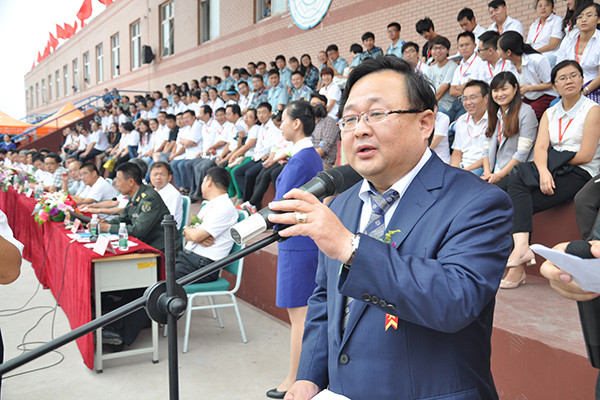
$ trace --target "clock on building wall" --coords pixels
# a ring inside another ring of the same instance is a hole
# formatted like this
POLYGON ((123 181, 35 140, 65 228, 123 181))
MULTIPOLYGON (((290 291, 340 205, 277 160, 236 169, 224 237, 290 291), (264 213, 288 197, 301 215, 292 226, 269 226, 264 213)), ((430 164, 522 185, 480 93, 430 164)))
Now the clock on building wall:
POLYGON ((292 18, 297 26, 302 29, 311 29, 319 23, 325 15, 331 3, 331 0, 289 0, 289 7, 292 18))

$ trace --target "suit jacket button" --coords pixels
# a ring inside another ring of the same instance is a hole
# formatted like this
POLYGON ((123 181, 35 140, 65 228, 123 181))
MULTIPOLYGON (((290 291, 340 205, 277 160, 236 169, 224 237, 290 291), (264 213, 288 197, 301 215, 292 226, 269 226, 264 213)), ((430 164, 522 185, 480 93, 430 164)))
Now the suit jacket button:
POLYGON ((370 295, 366 293, 362 295, 362 299, 366 302, 372 301, 371 300, 371 295, 370 295))
POLYGON ((388 303, 386 307, 388 309, 393 310, 395 309, 395 305, 390 303, 388 303))
POLYGON ((376 305, 378 304, 380 299, 376 296, 374 294, 371 298, 371 303, 376 305))
POLYGON ((385 308, 388 304, 385 300, 381 299, 379 302, 379 305, 383 308, 385 308))
POLYGON ((339 358, 339 360, 340 364, 344 365, 348 364, 349 360, 349 356, 346 354, 341 354, 339 358))

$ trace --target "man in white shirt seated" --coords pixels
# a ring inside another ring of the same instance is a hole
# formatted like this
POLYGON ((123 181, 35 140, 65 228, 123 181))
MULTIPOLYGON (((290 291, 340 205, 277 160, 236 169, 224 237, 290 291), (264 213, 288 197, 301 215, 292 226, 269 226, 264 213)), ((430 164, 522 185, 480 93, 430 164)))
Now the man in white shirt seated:
POLYGON ((81 194, 72 196, 73 199, 78 205, 94 203, 112 199, 116 197, 118 193, 116 189, 102 177, 99 176, 97 168, 94 164, 89 163, 83 165, 80 169, 79 174, 80 172, 81 180, 85 183, 86 189, 81 194))
POLYGON ((489 26, 487 30, 497 31, 500 35, 507 31, 515 31, 524 36, 524 31, 522 23, 516 19, 513 18, 508 15, 506 3, 504 0, 493 0, 488 3, 488 10, 490 18, 494 22, 489 26))
POLYGON ((173 174, 170 165, 164 162, 160 161, 152 164, 149 172, 151 184, 160 196, 174 218, 177 224, 177 229, 180 229, 183 219, 183 197, 179 192, 170 182, 173 174))
POLYGON ((83 164, 77 160, 71 160, 66 162, 66 167, 69 173, 69 175, 63 174, 62 179, 62 190, 72 195, 80 195, 86 188, 86 184, 82 181, 80 173, 80 169, 83 164))
MULTIPOLYGON (((33 173, 34 178, 36 182, 43 182, 47 180, 51 179, 52 175, 48 172, 46 170, 44 162, 44 155, 38 154, 33 157, 33 164, 35 169, 33 173)), ((33 184, 32 188, 36 186, 33 184)))
MULTIPOLYGON (((185 227, 183 232, 187 243, 184 250, 177 255, 175 269, 176 279, 180 278, 228 255, 232 248, 233 242, 228 229, 238 221, 238 214, 227 193, 230 182, 230 176, 226 169, 219 167, 214 167, 209 169, 202 183, 202 191, 204 198, 209 201, 199 210, 198 217, 202 222, 197 226, 191 227, 185 227)), ((219 271, 216 271, 195 282, 211 282, 218 279, 219 271)))
POLYGON ((91 127, 91 132, 88 137, 88 143, 86 148, 84 152, 79 155, 80 160, 84 163, 89 160, 94 160, 95 157, 103 153, 109 146, 108 139, 105 133, 103 133, 99 126, 97 122, 92 122, 91 127))
POLYGON ((468 31, 473 33, 476 39, 487 30, 477 23, 473 10, 469 8, 463 8, 459 13, 457 17, 457 21, 463 31, 468 31))
POLYGON ((469 31, 464 31, 457 35, 457 45, 459 53, 462 58, 457 69, 455 69, 451 84, 449 91, 451 96, 457 97, 453 103, 451 110, 447 113, 451 121, 455 121, 459 116, 465 113, 460 97, 467 82, 470 81, 478 69, 482 61, 478 56, 475 51, 476 46, 475 37, 473 33, 469 31))
POLYGON ((457 119, 454 127, 455 133, 454 141, 452 145, 453 152, 451 156, 450 165, 459 168, 470 171, 479 176, 483 173, 483 145, 488 124, 488 120, 487 109, 489 97, 489 86, 484 82, 475 80, 469 82, 465 87, 463 93, 463 104, 467 112, 457 119))
POLYGON ((478 37, 478 54, 482 61, 479 65, 478 69, 472 79, 484 81, 489 85, 496 74, 505 71, 513 72, 517 77, 517 72, 513 63, 509 60, 505 60, 501 58, 497 50, 497 45, 500 35, 494 31, 487 31, 478 37))

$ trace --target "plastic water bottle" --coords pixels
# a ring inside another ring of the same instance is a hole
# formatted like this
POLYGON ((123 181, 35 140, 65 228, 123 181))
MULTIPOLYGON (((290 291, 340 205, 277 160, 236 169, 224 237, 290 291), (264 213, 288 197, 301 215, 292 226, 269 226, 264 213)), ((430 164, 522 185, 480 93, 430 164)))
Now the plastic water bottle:
POLYGON ((127 251, 128 249, 128 234, 126 226, 126 223, 122 222, 120 224, 118 235, 119 233, 119 237, 118 248, 121 251, 127 251))
POLYGON ((37 199, 41 198, 44 192, 43 185, 40 183, 39 183, 35 186, 34 197, 37 199))
POLYGON ((98 236, 98 216, 97 214, 93 214, 89 225, 90 235, 90 240, 91 242, 95 242, 97 240, 98 236))

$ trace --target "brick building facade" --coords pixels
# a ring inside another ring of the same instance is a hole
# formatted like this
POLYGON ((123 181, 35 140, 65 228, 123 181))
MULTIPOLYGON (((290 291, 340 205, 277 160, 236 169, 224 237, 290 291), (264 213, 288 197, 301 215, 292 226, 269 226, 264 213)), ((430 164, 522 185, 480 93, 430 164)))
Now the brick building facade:
MULTIPOLYGON (((272 16, 261 20, 262 0, 118 0, 52 53, 25 76, 27 114, 54 112, 68 101, 75 102, 91 95, 101 94, 104 88, 114 88, 136 90, 162 90, 167 83, 178 83, 207 75, 221 74, 221 66, 245 67, 248 61, 272 61, 277 54, 300 57, 304 53, 310 54, 315 65, 318 52, 334 42, 340 47, 341 56, 351 62, 352 58, 349 48, 352 43, 360 43, 361 34, 370 30, 376 35, 376 44, 385 50, 389 45, 386 29, 388 22, 397 21, 402 25, 401 38, 423 44, 424 40, 415 32, 415 23, 426 15, 434 21, 436 32, 448 37, 454 45, 451 54, 455 52, 455 38, 460 30, 455 18, 462 7, 472 8, 480 25, 486 28, 491 24, 487 10, 487 1, 391 0, 333 0, 323 20, 311 30, 302 30, 295 25, 285 0, 273 0, 274 12, 272 16), (157 58, 150 64, 142 64, 140 57, 141 45, 149 45, 157 58), (98 61, 100 52, 102 61, 100 67, 98 61)), ((534 0, 507 0, 509 14, 523 23, 526 33, 536 16, 534 0)), ((566 10, 566 2, 556 3, 555 13, 562 17, 566 10)))

